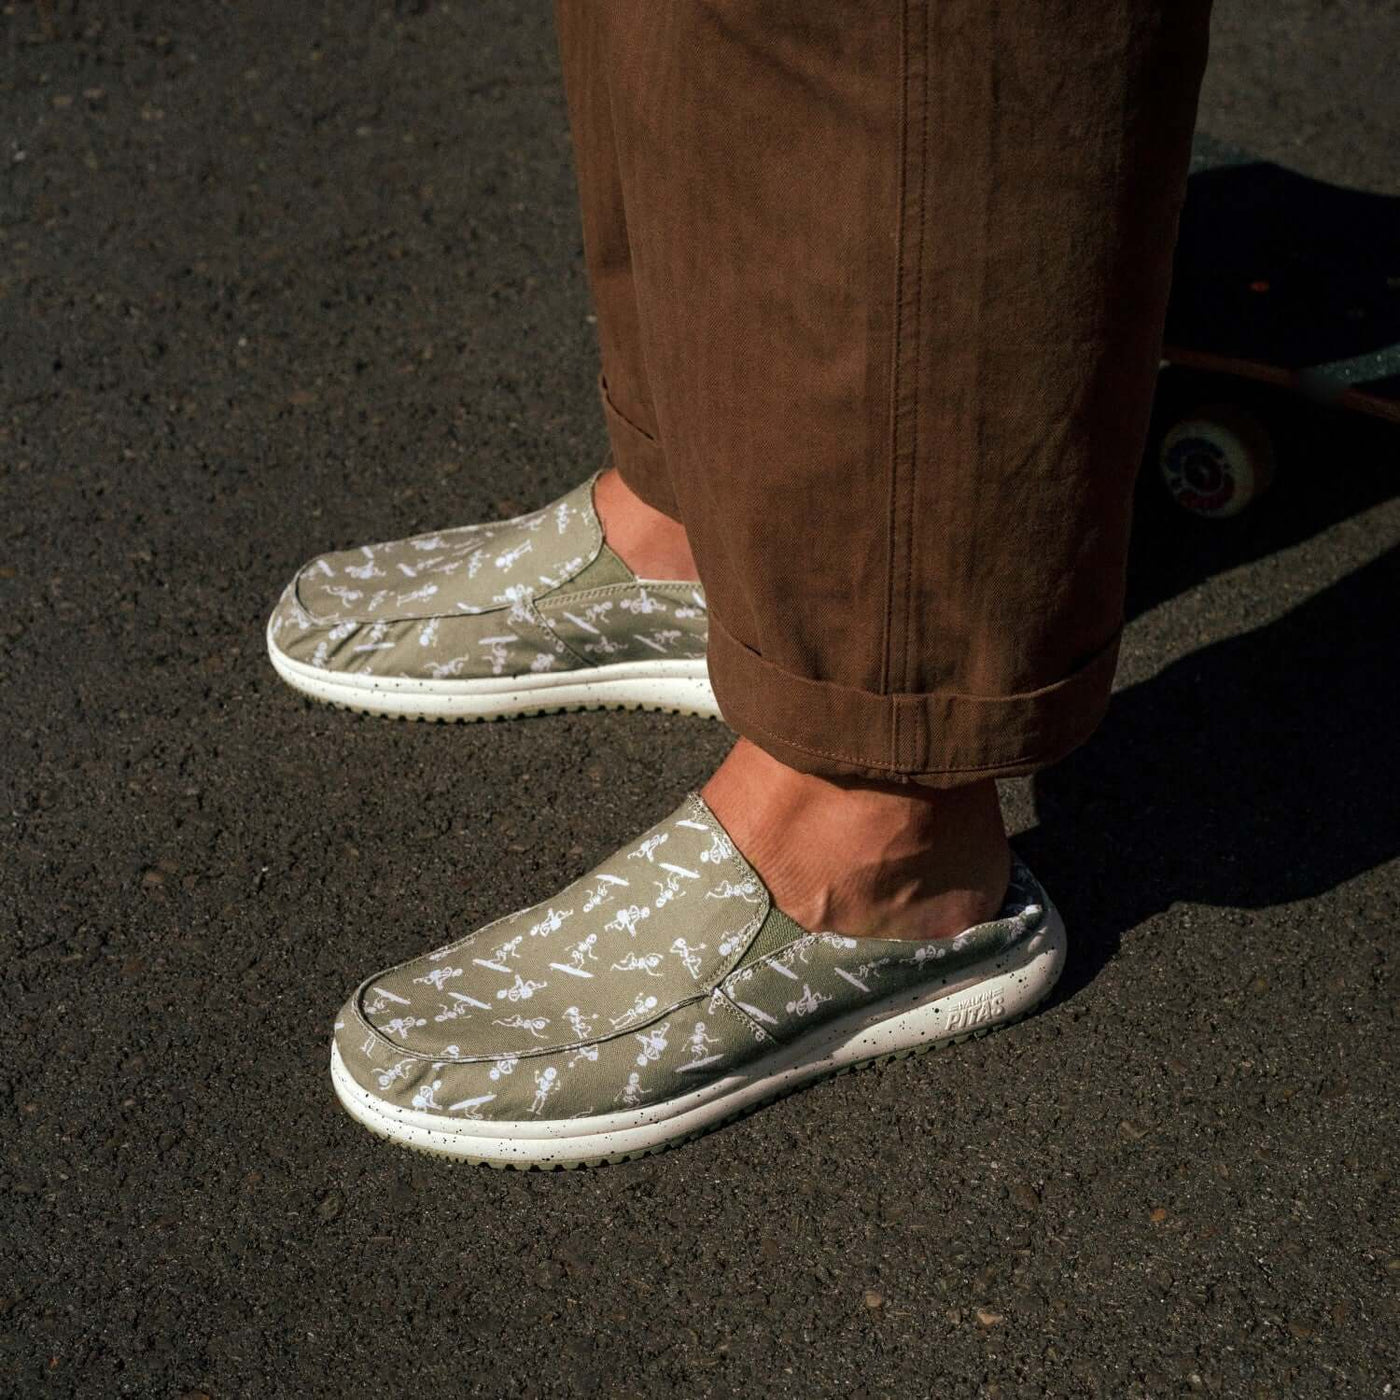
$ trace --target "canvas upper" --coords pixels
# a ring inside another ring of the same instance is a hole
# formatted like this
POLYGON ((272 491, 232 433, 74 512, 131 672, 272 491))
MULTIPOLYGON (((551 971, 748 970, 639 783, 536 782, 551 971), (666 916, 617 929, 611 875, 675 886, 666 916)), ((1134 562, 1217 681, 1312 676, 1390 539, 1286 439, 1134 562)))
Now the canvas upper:
POLYGON ((448 946, 383 971, 361 985, 336 1020, 335 1038, 344 1066, 358 1084, 386 1103, 447 1116, 502 1121, 580 1117, 640 1108, 733 1072, 837 1016, 995 956, 1032 934, 1047 902, 1032 874, 1017 860, 1004 907, 997 918, 950 939, 909 942, 807 932, 782 913, 702 799, 691 794, 676 812, 551 899, 513 913, 448 946))
POLYGON ((707 612, 703 590, 696 583, 640 580, 605 543, 592 498, 594 477, 549 506, 508 521, 461 527, 320 556, 301 569, 285 590, 268 623, 269 642, 290 659, 339 672, 435 679, 461 679, 586 669, 614 662, 704 657, 707 639, 707 612))

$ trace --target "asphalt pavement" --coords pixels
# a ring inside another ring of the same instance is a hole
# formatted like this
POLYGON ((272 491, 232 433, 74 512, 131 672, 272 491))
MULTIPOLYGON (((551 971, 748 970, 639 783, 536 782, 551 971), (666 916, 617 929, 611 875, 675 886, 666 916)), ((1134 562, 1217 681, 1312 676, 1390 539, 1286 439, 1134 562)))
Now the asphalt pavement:
MULTIPOLYGON (((684 1149, 630 1165, 551 1176, 462 1168, 391 1149, 338 1111, 327 1078, 330 1020, 358 977, 552 891, 670 809, 726 751, 723 726, 674 716, 579 715, 489 726, 399 726, 310 706, 277 682, 265 660, 261 625, 290 570, 314 552, 527 509, 572 486, 605 450, 567 133, 548 6, 511 0, 301 4, 54 1, 0 8, 0 998, 0 1393, 21 1396, 410 1396, 1379 1397, 1400 1392, 1396 931, 1400 883, 1393 660, 1400 544, 1397 431, 1323 418, 1273 495, 1231 525, 1175 515, 1145 477, 1119 698, 1095 743, 1004 797, 1020 846, 1065 910, 1074 950, 1061 991, 1035 1018, 981 1042, 823 1084, 684 1149)), ((1400 12, 1390 0, 1222 0, 1200 124, 1205 135, 1380 194, 1400 194, 1400 12)))

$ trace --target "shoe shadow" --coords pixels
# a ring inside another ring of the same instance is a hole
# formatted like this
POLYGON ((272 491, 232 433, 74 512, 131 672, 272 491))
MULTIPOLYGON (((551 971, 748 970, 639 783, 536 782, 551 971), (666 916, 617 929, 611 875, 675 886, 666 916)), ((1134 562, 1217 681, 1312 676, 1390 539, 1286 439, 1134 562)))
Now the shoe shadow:
POLYGON ((1069 997, 1093 979, 1118 948, 1122 932, 1178 901, 1261 910, 1322 893, 1400 853, 1400 810, 1395 769, 1396 688, 1389 646, 1400 583, 1400 546, 1258 630, 1211 645, 1117 695, 1103 726, 1090 743, 1033 781, 1038 824, 1015 841, 1032 868, 1043 874, 1072 931, 1070 960, 1058 996, 1069 997))

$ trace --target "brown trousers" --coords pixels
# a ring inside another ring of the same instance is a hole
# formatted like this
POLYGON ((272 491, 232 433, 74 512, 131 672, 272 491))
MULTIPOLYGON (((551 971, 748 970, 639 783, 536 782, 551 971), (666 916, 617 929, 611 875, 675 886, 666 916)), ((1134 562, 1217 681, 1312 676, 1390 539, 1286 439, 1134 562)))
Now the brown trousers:
POLYGON ((685 524, 712 610, 708 665, 721 708, 734 728, 783 761, 805 771, 946 785, 1027 772, 1058 759, 1092 733, 1107 704, 1121 626, 1131 491, 1144 443, 1208 26, 1208 0, 558 0, 558 18, 581 196, 585 250, 599 320, 605 408, 614 463, 634 492, 685 524))

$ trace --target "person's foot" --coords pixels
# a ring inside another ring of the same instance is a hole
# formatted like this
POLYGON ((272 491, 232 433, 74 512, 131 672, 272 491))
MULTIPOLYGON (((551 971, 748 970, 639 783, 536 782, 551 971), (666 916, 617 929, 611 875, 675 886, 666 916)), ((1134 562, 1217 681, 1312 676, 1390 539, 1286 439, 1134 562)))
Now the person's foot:
POLYGON ((280 599, 266 629, 269 654, 276 671, 293 687, 316 699, 363 711, 408 718, 471 720, 581 708, 646 708, 718 716, 706 669, 707 607, 681 527, 644 504, 611 473, 588 481, 550 506, 510 521, 457 528, 319 557, 299 571, 280 599), (655 578, 650 569, 666 565, 679 572, 655 578))
POLYGON ((995 785, 991 780, 945 790, 904 783, 835 782, 790 768, 742 738, 701 792, 708 805, 764 880, 778 905, 805 927, 858 936, 913 939, 942 938, 994 917, 1004 901, 1012 860, 995 785))
MULTIPOLYGON (((340 1101, 355 1119, 392 1141, 455 1158, 498 1166, 558 1168, 631 1158, 688 1140, 754 1107, 831 1073, 949 1043, 1009 1022, 1026 1013, 1050 991, 1064 962, 1064 926, 1041 888, 1018 860, 995 915, 950 937, 911 940, 809 931, 783 912, 705 801, 693 795, 673 815, 549 901, 507 916, 460 941, 371 977, 353 995, 335 1024, 331 1076, 340 1101)), ((880 884, 836 879, 831 890, 864 887, 867 911, 880 884)), ((855 918, 856 904, 828 893, 829 908, 855 918)), ((832 866, 844 860, 838 845, 828 852, 832 866)))

